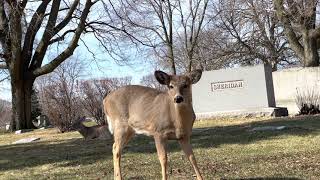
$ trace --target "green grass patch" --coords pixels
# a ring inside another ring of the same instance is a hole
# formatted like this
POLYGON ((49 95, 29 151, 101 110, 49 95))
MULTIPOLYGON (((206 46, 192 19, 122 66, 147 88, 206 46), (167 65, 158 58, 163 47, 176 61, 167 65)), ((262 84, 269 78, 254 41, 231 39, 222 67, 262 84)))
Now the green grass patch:
MULTIPOLYGON (((196 121, 192 138, 192 143, 199 167, 205 179, 319 179, 320 175, 320 116, 305 116, 304 117, 278 118, 273 119, 261 118, 239 119, 219 119, 200 121, 196 121), (255 127, 270 126, 280 126, 282 125, 288 126, 285 130, 255 132, 250 130, 255 127)), ((23 134, 5 133, 0 133, 0 179, 113 179, 112 141, 100 140, 84 141, 78 132, 59 133, 55 128, 45 130, 37 130, 23 134), (39 141, 27 144, 12 144, 12 142, 27 137, 40 137, 39 141)), ((161 179, 160 167, 152 137, 136 136, 124 150, 122 158, 122 171, 125 179, 161 179)), ((169 152, 168 156, 169 164, 168 171, 169 179, 194 179, 194 173, 189 163, 184 156, 177 142, 169 141, 168 148, 169 152)))

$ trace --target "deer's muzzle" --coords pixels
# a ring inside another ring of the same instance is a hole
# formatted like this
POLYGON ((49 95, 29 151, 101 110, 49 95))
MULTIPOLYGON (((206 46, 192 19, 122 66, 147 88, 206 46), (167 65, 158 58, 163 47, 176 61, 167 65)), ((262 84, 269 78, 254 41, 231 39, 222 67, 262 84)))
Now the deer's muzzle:
POLYGON ((175 103, 180 103, 184 101, 184 98, 181 96, 179 95, 175 97, 174 100, 175 103))

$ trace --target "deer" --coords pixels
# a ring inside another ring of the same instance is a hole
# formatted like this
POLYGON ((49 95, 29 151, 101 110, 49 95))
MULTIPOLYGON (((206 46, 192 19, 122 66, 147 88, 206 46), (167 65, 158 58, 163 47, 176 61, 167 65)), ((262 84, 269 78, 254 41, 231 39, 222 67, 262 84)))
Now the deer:
POLYGON ((153 88, 137 85, 130 85, 122 87, 112 92, 105 97, 103 101, 104 110, 106 117, 110 133, 113 134, 114 142, 112 149, 114 170, 114 180, 122 180, 120 163, 121 159, 121 152, 124 147, 135 134, 143 134, 154 138, 156 148, 161 167, 162 180, 167 180, 167 157, 166 142, 169 140, 177 140, 186 156, 193 168, 198 180, 202 179, 190 142, 190 137, 192 132, 192 128, 196 117, 192 105, 192 84, 197 83, 200 79, 203 71, 198 69, 183 75, 171 75, 159 70, 154 72, 154 76, 159 83, 167 86, 166 91, 157 90, 153 88))
POLYGON ((76 122, 72 124, 72 128, 78 131, 85 139, 85 140, 96 139, 94 138, 103 139, 111 139, 111 135, 109 131, 108 130, 108 126, 106 125, 97 125, 89 127, 85 126, 83 123, 86 119, 86 117, 81 117, 83 118, 79 118, 76 122))

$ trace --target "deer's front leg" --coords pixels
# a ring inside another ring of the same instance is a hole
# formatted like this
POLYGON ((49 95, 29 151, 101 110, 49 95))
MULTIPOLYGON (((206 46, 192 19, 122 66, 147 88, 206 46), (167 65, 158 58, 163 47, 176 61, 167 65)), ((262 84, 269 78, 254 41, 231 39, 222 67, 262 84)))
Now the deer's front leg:
POLYGON ((161 165, 162 173, 162 180, 167 180, 167 173, 166 175, 167 169, 167 160, 166 143, 166 139, 159 136, 156 136, 154 137, 155 141, 156 147, 159 160, 161 165))
POLYGON ((188 159, 192 165, 197 177, 197 180, 202 180, 202 176, 201 175, 198 167, 196 161, 195 157, 193 153, 191 144, 190 143, 190 138, 184 138, 180 140, 179 141, 179 142, 181 146, 181 147, 188 159))
POLYGON ((121 149, 122 149, 120 144, 117 142, 116 141, 113 145, 113 155, 114 171, 114 179, 116 180, 120 180, 122 179, 121 174, 121 168, 120 164, 121 158, 121 149))

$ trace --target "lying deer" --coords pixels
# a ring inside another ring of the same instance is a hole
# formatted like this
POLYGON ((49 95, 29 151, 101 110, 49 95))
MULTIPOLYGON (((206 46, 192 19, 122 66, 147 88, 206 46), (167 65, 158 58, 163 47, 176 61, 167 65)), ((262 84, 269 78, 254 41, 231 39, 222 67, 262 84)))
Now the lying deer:
POLYGON ((169 75, 161 71, 155 71, 155 76, 158 82, 169 87, 165 93, 152 88, 135 85, 131 85, 123 87, 109 94, 103 101, 105 114, 106 114, 109 128, 114 137, 113 151, 114 171, 114 179, 122 179, 120 163, 121 155, 121 151, 134 134, 143 134, 154 137, 156 147, 162 170, 162 179, 167 180, 167 162, 166 141, 171 139, 178 140, 184 152, 191 163, 196 174, 198 180, 202 180, 190 143, 190 137, 195 117, 192 105, 192 93, 191 86, 201 79, 202 70, 195 70, 189 74, 180 76, 173 75, 169 75))
POLYGON ((111 139, 111 135, 109 131, 108 130, 108 126, 106 125, 97 125, 89 127, 86 126, 82 123, 87 119, 84 117, 82 117, 73 124, 72 127, 73 128, 79 132, 85 139, 86 140, 98 138, 101 139, 111 139))

